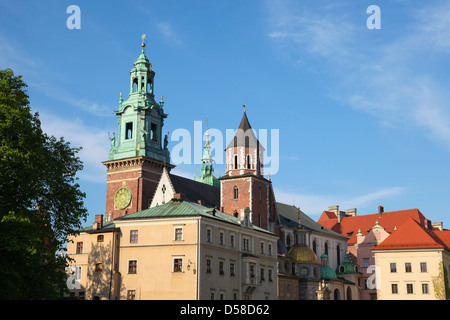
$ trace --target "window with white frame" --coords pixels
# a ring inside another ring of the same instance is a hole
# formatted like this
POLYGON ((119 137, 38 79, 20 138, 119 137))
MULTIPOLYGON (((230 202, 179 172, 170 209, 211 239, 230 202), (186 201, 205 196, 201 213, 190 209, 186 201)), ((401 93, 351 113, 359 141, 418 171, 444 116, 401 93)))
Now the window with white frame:
POLYGON ((179 273, 183 272, 183 257, 181 256, 174 256, 173 259, 173 270, 171 270, 175 273, 179 273))
POLYGON ((183 228, 179 226, 177 226, 176 228, 175 226, 174 233, 174 241, 182 241, 183 239, 183 228))

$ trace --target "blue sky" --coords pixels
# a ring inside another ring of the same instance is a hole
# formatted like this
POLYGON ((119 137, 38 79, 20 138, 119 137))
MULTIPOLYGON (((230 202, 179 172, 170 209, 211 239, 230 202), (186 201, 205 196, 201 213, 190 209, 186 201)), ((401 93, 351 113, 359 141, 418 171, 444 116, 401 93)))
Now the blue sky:
MULTIPOLYGON (((380 204, 388 211, 417 208, 430 220, 444 222, 444 227, 450 227, 450 89, 450 4, 446 1, 361 0, 321 1, 83 1, 1 1, 0 5, 0 68, 11 68, 27 82, 32 109, 38 111, 45 131, 84 148, 80 155, 86 168, 79 174, 82 190, 87 193, 86 204, 90 214, 87 224, 92 224, 94 214, 104 213, 106 197, 106 173, 102 161, 107 160, 109 144, 107 132, 117 132, 117 122, 112 112, 117 109, 120 91, 127 97, 129 86, 129 72, 140 53, 141 34, 147 34, 146 53, 156 73, 155 88, 156 96, 164 95, 166 118, 164 133, 182 128, 194 133, 194 122, 209 119, 209 126, 222 131, 238 128, 244 104, 252 127, 256 129, 279 130, 279 171, 271 176, 278 201, 296 205, 316 220, 328 206, 339 205, 342 210, 357 208, 359 214, 375 213, 380 204), (81 30, 71 30, 66 27, 67 7, 74 4, 81 8, 81 30), (365 21, 371 16, 366 11, 370 5, 378 5, 381 13, 381 29, 369 30, 365 21)), ((174 172, 190 177, 200 173, 200 164, 179 164, 174 172)), ((225 173, 224 164, 216 164, 216 172, 225 173)), ((172 140, 169 149, 178 143, 172 140)))

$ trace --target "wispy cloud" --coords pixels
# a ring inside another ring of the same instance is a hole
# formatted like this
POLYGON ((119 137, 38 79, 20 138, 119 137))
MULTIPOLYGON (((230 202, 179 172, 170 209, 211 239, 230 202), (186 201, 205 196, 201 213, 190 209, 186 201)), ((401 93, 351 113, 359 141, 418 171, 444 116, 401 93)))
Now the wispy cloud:
POLYGON ((287 192, 281 189, 276 189, 275 192, 276 201, 288 204, 292 204, 302 209, 306 214, 317 215, 326 210, 329 206, 338 205, 343 209, 375 207, 381 202, 387 199, 402 195, 405 191, 405 188, 401 187, 386 187, 370 193, 355 196, 351 196, 339 194, 325 195, 317 195, 287 192))
POLYGON ((323 72, 337 80, 333 86, 328 88, 330 96, 355 110, 367 113, 377 118, 384 126, 396 126, 400 124, 409 129, 416 128, 450 148, 450 112, 448 106, 450 92, 445 84, 450 81, 449 76, 441 72, 440 64, 450 51, 450 4, 444 3, 438 6, 422 2, 419 8, 405 12, 412 21, 402 32, 393 32, 388 36, 382 37, 377 30, 369 31, 361 21, 355 22, 342 12, 308 7, 297 2, 282 1, 270 6, 269 14, 271 23, 268 35, 284 52, 288 52, 294 64, 305 60, 317 60, 323 72), (375 39, 373 44, 366 40, 369 36, 375 39))
POLYGON ((168 22, 158 22, 156 26, 161 33, 164 39, 168 41, 170 43, 177 45, 182 45, 183 43, 180 36, 178 34, 173 28, 172 24, 168 22))
POLYGON ((101 183, 105 183, 105 168, 101 162, 107 160, 109 151, 108 147, 109 145, 108 134, 106 130, 95 129, 88 126, 79 119, 72 119, 62 118, 46 112, 40 112, 41 125, 44 132, 57 138, 64 137, 64 140, 70 142, 71 147, 83 147, 78 155, 83 162, 84 166, 83 171, 79 173, 79 178, 82 180, 101 183))

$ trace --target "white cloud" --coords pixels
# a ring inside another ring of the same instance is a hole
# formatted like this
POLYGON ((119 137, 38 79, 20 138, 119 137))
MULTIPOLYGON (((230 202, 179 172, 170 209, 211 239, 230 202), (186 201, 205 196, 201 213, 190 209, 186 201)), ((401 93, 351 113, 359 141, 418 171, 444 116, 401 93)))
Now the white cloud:
POLYGON ((161 23, 157 23, 157 27, 162 34, 165 39, 174 44, 178 45, 182 45, 183 43, 181 39, 178 34, 174 31, 172 25, 168 22, 159 22, 161 23))
POLYGON ((79 119, 70 119, 58 117, 52 114, 39 111, 41 126, 44 132, 57 138, 64 137, 65 141, 70 142, 71 147, 82 147, 82 149, 78 154, 85 168, 78 175, 80 179, 93 182, 104 183, 106 178, 105 168, 101 162, 108 159, 109 147, 109 142, 107 130, 96 129, 88 126, 79 119))
POLYGON ((423 129, 426 134, 450 148, 450 112, 448 106, 450 95, 444 83, 450 81, 447 74, 441 72, 441 62, 447 60, 450 52, 450 4, 446 3, 439 6, 428 6, 422 3, 422 7, 408 12, 413 20, 407 26, 413 26, 398 33, 378 30, 363 32, 366 25, 359 21, 352 24, 352 20, 338 11, 329 11, 322 8, 314 10, 295 2, 283 2, 275 8, 270 7, 271 26, 267 36, 277 42, 277 47, 290 52, 293 63, 307 59, 317 59, 320 65, 320 70, 336 79, 334 88, 328 87, 330 96, 355 110, 365 112, 378 119, 382 125, 396 127, 400 124, 406 128, 423 129), (374 44, 366 39, 370 36, 377 40, 374 44), (383 37, 377 38, 378 31, 385 32, 383 37))
POLYGON ((327 210, 329 206, 338 205, 344 210, 354 208, 362 208, 374 206, 386 199, 398 196, 404 193, 405 189, 402 187, 388 187, 366 194, 355 196, 342 195, 338 194, 328 195, 317 195, 288 192, 281 189, 276 188, 275 193, 276 201, 288 204, 292 204, 300 208, 304 212, 309 215, 318 215, 327 210))

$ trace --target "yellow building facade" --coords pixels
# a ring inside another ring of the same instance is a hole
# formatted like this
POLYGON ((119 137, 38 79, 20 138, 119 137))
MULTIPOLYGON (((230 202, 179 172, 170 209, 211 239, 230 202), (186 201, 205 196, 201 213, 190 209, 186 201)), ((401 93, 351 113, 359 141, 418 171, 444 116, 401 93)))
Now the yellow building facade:
POLYGON ((450 230, 441 230, 428 226, 424 226, 412 219, 408 219, 384 241, 372 249, 375 261, 372 278, 369 283, 377 290, 377 299, 382 300, 446 300, 450 299, 449 275, 450 271, 450 251, 449 246, 450 230))
POLYGON ((167 204, 128 215, 105 223, 98 228, 86 228, 68 244, 68 255, 73 259, 72 270, 77 270, 79 287, 72 290, 72 295, 87 299, 154 300, 175 299, 192 300, 277 299, 277 239, 276 235, 252 225, 247 213, 240 219, 195 203, 179 200, 173 200, 167 204))

